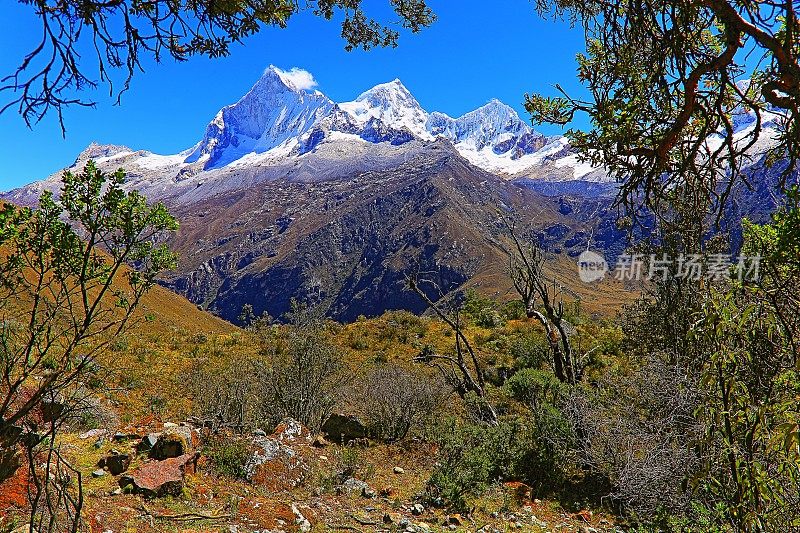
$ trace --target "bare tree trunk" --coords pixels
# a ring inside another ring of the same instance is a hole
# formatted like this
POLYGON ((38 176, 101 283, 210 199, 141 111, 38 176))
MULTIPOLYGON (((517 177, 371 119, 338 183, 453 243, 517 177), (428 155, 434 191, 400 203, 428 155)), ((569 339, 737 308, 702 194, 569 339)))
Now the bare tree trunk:
POLYGON ((493 426, 498 425, 498 416, 495 409, 486 398, 485 387, 485 372, 474 349, 462 330, 459 310, 455 310, 451 316, 434 302, 428 296, 420 287, 416 274, 406 277, 409 287, 421 297, 428 307, 444 322, 453 330, 456 340, 456 353, 455 357, 430 353, 422 354, 414 360, 426 363, 437 368, 454 387, 459 396, 463 398, 471 392, 477 395, 482 401, 486 411, 484 417, 486 422, 493 426), (448 364, 449 368, 441 365, 448 364))

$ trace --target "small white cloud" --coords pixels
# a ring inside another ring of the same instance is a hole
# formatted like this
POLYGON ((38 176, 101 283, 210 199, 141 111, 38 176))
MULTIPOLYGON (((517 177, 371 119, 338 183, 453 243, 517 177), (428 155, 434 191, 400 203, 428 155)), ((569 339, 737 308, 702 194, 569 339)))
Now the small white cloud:
POLYGON ((294 67, 287 71, 285 71, 276 67, 271 67, 280 75, 284 82, 293 86, 298 90, 310 90, 317 86, 318 84, 311 73, 303 69, 296 67, 294 67))

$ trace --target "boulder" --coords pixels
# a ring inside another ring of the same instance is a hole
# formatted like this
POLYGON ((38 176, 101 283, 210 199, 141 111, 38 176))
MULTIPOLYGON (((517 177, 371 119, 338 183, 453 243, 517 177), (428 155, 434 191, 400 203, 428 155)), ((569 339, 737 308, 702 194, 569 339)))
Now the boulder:
POLYGON ((375 491, 365 482, 351 477, 344 482, 341 487, 341 491, 351 496, 356 495, 368 498, 374 498, 376 495, 375 491))
POLYGON ((187 426, 173 426, 166 429, 159 435, 150 452, 151 457, 158 460, 163 460, 169 458, 174 458, 189 453, 194 450, 198 440, 196 433, 193 429, 187 426))
POLYGON ((129 454, 122 453, 116 450, 112 450, 109 454, 101 459, 98 463, 98 467, 107 469, 112 475, 119 475, 126 471, 130 465, 132 459, 129 454))
POLYGON ((297 450, 273 437, 255 437, 251 444, 251 454, 244 466, 246 479, 252 483, 264 486, 273 491, 289 490, 298 486, 306 477, 309 471, 309 467, 300 455, 297 450))
POLYGON ((346 443, 354 440, 368 438, 368 432, 366 426, 356 417, 351 415, 333 414, 326 421, 322 426, 322 430, 326 435, 328 439, 338 443, 346 443))
POLYGON ((152 450, 161 434, 162 433, 149 433, 139 441, 136 447, 138 452, 149 452, 152 450))
POLYGON ((328 446, 329 444, 327 440, 321 435, 317 435, 313 440, 311 445, 317 448, 323 448, 328 446))
POLYGON ((307 533, 311 531, 312 525, 308 519, 306 518, 295 504, 292 504, 291 508, 293 513, 295 516, 295 523, 299 529, 303 533, 307 533))
POLYGON ((150 461, 141 466, 128 475, 122 476, 119 482, 121 487, 131 487, 133 491, 148 497, 179 496, 183 490, 185 473, 195 473, 199 454, 185 454, 181 456, 158 461, 150 461))
POLYGON ((56 400, 43 400, 41 403, 42 416, 44 422, 51 422, 58 419, 64 412, 66 405, 60 401, 56 400))
POLYGON ((14 446, 18 443, 23 432, 23 428, 21 426, 7 425, 0 419, 0 447, 6 448, 10 448, 14 446))
POLYGON ((83 440, 91 438, 98 438, 104 436, 109 432, 107 430, 100 428, 95 428, 97 429, 92 429, 80 434, 79 439, 83 440))
POLYGON ((134 432, 129 432, 117 431, 113 436, 113 440, 118 442, 122 442, 139 438, 138 434, 134 432))
POLYGON ((273 433, 272 437, 278 441, 285 444, 307 444, 311 443, 313 439, 310 431, 303 425, 299 422, 290 418, 286 418, 278 425, 273 433))

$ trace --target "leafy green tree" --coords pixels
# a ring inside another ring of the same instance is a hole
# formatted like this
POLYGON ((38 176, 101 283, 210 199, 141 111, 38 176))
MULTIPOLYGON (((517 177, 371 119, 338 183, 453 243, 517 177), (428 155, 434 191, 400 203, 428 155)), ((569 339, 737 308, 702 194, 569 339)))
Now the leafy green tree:
MULTIPOLYGON (((38 209, 20 208, 5 203, 0 210, 0 452, 5 457, 21 442, 25 444, 32 465, 38 445, 46 446, 47 472, 62 470, 65 476, 53 475, 53 479, 72 479, 76 474, 58 454, 56 438, 57 429, 80 410, 87 394, 85 385, 100 369, 96 356, 127 329, 145 318, 134 313, 159 273, 176 265, 176 257, 162 241, 167 234, 177 229, 177 223, 162 204, 148 205, 140 193, 123 191, 124 170, 106 176, 90 161, 80 174, 65 172, 59 201, 51 193, 43 193, 38 209), (47 427, 41 427, 41 418, 36 413, 42 413, 47 427)), ((31 525, 40 531, 60 529, 53 509, 65 501, 73 502, 72 518, 80 517, 80 499, 74 500, 56 487, 47 487, 51 476, 30 468, 33 487, 31 525), (45 506, 39 497, 60 499, 55 505, 50 499, 45 506)))
POLYGON ((567 124, 578 113, 585 113, 591 121, 591 131, 569 130, 568 137, 583 159, 605 167, 621 184, 619 200, 634 216, 643 206, 665 218, 678 218, 701 235, 703 217, 696 215, 708 212, 720 215, 734 185, 752 178, 742 168, 759 157, 756 144, 767 135, 763 127, 768 120, 775 121, 775 143, 767 158, 768 163, 780 162, 781 186, 796 173, 800 149, 800 5, 797 1, 683 0, 644 0, 639 2, 552 0, 536 0, 539 11, 580 24, 585 31, 586 51, 578 56, 578 77, 588 90, 588 99, 573 98, 558 87, 561 96, 526 95, 526 106, 534 121, 567 124), (755 114, 754 128, 735 136, 736 118, 746 112, 755 114))
POLYGON ((268 26, 285 28, 293 15, 306 10, 326 20, 341 19, 341 34, 347 50, 396 46, 399 38, 397 25, 416 33, 436 19, 424 0, 388 0, 398 19, 379 21, 368 16, 359 0, 214 0, 18 0, 33 12, 41 25, 41 38, 32 51, 22 59, 17 69, 0 81, 0 92, 11 92, 11 98, 0 110, 15 109, 29 126, 39 121, 50 111, 57 113, 63 131, 63 109, 71 105, 93 105, 76 94, 99 83, 107 83, 113 94, 113 71, 122 70, 125 74, 117 99, 127 89, 135 73, 143 70, 143 59, 149 57, 158 62, 167 57, 180 61, 199 55, 215 58, 229 55, 231 44, 239 43, 268 26), (98 65, 96 74, 90 71, 92 60, 98 65))
MULTIPOLYGON (((712 347, 701 371, 701 389, 707 393, 698 415, 708 430, 702 442, 705 467, 691 480, 698 494, 710 506, 724 509, 721 520, 741 531, 788 531, 796 527, 800 509, 800 412, 797 402, 800 392, 796 343, 797 317, 791 317, 789 323, 781 302, 776 306, 767 290, 735 282, 725 290, 713 291, 704 308, 696 334, 712 347)), ((795 288, 799 279, 795 272, 795 288)))

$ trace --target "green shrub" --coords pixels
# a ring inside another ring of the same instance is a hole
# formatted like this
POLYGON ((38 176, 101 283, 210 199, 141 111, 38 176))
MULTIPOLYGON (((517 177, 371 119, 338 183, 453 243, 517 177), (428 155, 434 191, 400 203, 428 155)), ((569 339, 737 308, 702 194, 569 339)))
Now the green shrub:
POLYGON ((492 329, 503 326, 505 322, 505 320, 501 313, 492 307, 483 307, 477 314, 475 321, 477 325, 488 329, 492 329))
POLYGON ((517 417, 504 420, 495 428, 484 424, 460 423, 452 418, 444 421, 435 429, 433 437, 439 446, 439 459, 428 483, 428 490, 431 497, 440 497, 455 509, 466 510, 468 498, 481 494, 492 482, 516 480, 530 484, 540 495, 559 489, 563 483, 565 466, 571 450, 573 441, 569 424, 558 410, 548 405, 533 417, 517 417))
POLYGON ((558 380, 551 372, 529 368, 524 368, 516 373, 504 383, 504 389, 516 400, 535 410, 539 407, 546 404, 557 404, 561 399, 565 391, 565 385, 558 380))
POLYGON ((511 342, 510 349, 510 355, 514 360, 516 368, 541 368, 549 358, 549 348, 541 341, 532 335, 528 334, 517 338, 511 342))
POLYGON ((521 320, 526 318, 526 311, 524 303, 519 300, 513 300, 503 304, 501 312, 504 317, 508 320, 521 320))
POLYGON ((204 452, 216 472, 221 475, 236 479, 244 479, 246 475, 245 465, 250 455, 247 442, 241 439, 237 439, 220 437, 212 440, 205 446, 204 452))

